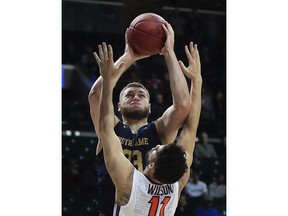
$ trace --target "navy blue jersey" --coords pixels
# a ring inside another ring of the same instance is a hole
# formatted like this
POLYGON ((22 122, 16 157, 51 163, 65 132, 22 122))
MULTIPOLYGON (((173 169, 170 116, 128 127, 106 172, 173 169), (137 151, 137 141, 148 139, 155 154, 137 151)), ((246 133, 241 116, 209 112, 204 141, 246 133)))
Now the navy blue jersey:
MULTIPOLYGON (((145 156, 148 151, 152 148, 162 143, 161 142, 157 131, 154 122, 148 124, 141 127, 136 134, 133 134, 130 128, 126 125, 119 121, 116 125, 114 129, 115 132, 119 138, 122 145, 123 151, 125 155, 138 170, 142 172, 145 168, 146 165, 145 160, 145 156)), ((115 200, 115 187, 105 166, 104 160, 103 149, 97 154, 98 172, 98 192, 99 196, 98 201, 98 208, 101 213, 108 216, 113 215, 113 211, 115 200)))

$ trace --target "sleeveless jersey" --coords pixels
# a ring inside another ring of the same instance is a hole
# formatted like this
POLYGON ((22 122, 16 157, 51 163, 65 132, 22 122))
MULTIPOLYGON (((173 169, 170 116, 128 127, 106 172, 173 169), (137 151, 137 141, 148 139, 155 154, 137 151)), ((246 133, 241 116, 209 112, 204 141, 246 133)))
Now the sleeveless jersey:
POLYGON ((115 204, 113 216, 173 216, 176 210, 178 202, 179 185, 178 182, 171 184, 156 184, 149 181, 147 177, 144 176, 144 174, 135 169, 134 171, 132 189, 129 201, 126 205, 122 206, 115 204))
MULTIPOLYGON (((152 122, 139 128, 136 134, 133 134, 130 128, 126 125, 119 121, 116 125, 114 129, 115 133, 120 139, 125 156, 128 158, 135 167, 137 169, 142 172, 145 168, 146 165, 145 160, 145 156, 147 151, 161 143, 158 133, 155 126, 154 122, 152 122)), ((113 210, 115 201, 115 187, 105 165, 104 160, 103 149, 97 154, 98 174, 98 210, 103 214, 107 216, 111 216, 113 214, 113 210)))

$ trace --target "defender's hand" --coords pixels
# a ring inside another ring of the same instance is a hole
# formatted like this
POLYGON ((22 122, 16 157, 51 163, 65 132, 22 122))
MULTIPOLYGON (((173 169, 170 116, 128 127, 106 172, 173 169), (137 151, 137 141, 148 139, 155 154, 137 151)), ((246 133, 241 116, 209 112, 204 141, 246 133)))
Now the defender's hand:
POLYGON ((119 67, 116 68, 114 65, 113 54, 113 50, 111 45, 108 45, 108 48, 105 42, 103 42, 102 45, 98 45, 99 53, 99 57, 95 51, 93 54, 94 56, 100 69, 100 73, 103 78, 103 81, 111 81, 113 84, 114 87, 116 83, 124 71, 122 68, 124 65, 122 62, 119 66, 119 67))
POLYGON ((193 45, 193 42, 190 42, 190 49, 189 51, 187 44, 185 47, 185 51, 189 64, 189 65, 187 68, 181 60, 179 62, 180 67, 182 71, 188 78, 192 79, 201 78, 201 63, 198 49, 197 44, 193 45))

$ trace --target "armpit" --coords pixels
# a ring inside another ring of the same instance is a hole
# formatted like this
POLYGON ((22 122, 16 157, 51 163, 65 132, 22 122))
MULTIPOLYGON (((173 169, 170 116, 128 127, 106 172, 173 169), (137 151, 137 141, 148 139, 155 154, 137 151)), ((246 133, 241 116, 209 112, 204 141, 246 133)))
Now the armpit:
POLYGON ((122 190, 123 191, 118 191, 119 195, 117 195, 117 198, 116 203, 121 206, 122 206, 126 205, 129 201, 131 194, 133 182, 133 180, 134 168, 129 175, 125 184, 122 190))

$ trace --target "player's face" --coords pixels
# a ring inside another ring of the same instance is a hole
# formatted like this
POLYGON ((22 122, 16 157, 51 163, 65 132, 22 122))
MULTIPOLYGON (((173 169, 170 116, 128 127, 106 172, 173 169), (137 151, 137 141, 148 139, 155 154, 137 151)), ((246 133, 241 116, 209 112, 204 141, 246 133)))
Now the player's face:
POLYGON ((159 153, 164 147, 164 145, 157 145, 157 146, 153 148, 149 151, 146 154, 146 164, 152 163, 156 161, 157 157, 157 153, 159 153))
POLYGON ((128 87, 123 93, 120 99, 120 101, 118 105, 120 111, 122 115, 128 118, 135 119, 140 119, 147 118, 150 112, 149 96, 147 92, 143 89, 139 87, 128 87))

